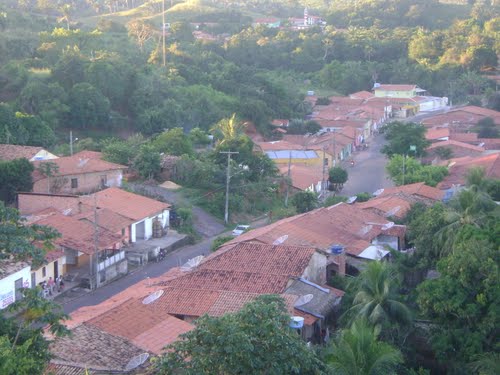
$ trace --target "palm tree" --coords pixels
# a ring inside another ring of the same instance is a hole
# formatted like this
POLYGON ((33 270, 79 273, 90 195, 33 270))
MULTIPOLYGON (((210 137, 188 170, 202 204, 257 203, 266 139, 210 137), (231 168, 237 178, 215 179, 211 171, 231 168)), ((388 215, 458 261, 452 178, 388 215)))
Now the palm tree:
POLYGON ((227 142, 238 138, 244 134, 245 125, 236 118, 235 112, 230 118, 223 119, 216 124, 211 130, 216 136, 219 140, 219 144, 223 144, 227 142))
POLYGON ((357 290, 353 302, 353 306, 346 312, 347 316, 353 319, 360 318, 364 318, 370 323, 380 328, 387 323, 408 325, 412 319, 412 315, 408 307, 397 299, 397 292, 398 278, 396 272, 386 262, 371 262, 361 273, 354 282, 357 290))
POLYGON ((326 363, 331 366, 335 374, 342 375, 382 375, 395 374, 397 366, 403 362, 403 358, 401 352, 389 344, 378 340, 378 329, 370 325, 363 318, 355 321, 349 329, 343 330, 337 342, 332 343, 325 358, 326 363))
POLYGON ((482 182, 479 175, 474 174, 470 176, 470 181, 475 183, 470 186, 468 190, 463 190, 450 202, 445 217, 446 225, 436 233, 436 239, 441 245, 441 256, 445 256, 453 249, 457 236, 460 232, 460 229, 465 226, 469 226, 479 228, 483 227, 492 217, 498 217, 500 210, 497 204, 491 198, 488 194, 480 190, 482 182))

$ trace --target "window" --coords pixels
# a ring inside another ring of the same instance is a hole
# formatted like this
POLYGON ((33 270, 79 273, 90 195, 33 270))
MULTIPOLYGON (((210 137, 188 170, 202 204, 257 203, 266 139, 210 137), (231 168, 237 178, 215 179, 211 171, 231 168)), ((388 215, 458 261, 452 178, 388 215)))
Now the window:
POLYGON ((42 270, 42 277, 44 277, 45 279, 46 275, 46 267, 43 267, 42 270))
POLYGON ((125 228, 122 228, 121 233, 122 236, 125 236, 125 228))
POLYGON ((76 178, 72 178, 71 181, 71 188, 78 188, 78 179, 76 178))

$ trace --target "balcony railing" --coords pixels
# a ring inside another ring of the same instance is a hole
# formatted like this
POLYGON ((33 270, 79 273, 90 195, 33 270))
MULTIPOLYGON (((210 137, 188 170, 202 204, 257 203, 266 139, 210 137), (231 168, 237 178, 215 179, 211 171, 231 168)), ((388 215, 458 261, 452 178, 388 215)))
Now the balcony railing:
POLYGON ((125 257, 125 251, 120 251, 114 255, 98 263, 98 271, 101 271, 114 264, 124 259, 125 257))

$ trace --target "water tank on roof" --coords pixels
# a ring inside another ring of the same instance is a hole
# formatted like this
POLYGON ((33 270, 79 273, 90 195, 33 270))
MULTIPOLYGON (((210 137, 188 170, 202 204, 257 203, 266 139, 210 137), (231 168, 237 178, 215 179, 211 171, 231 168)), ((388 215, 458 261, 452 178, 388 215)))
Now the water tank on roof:
POLYGON ((315 92, 313 90, 309 90, 308 92, 307 90, 307 96, 314 96, 315 92))
POLYGON ((304 318, 299 316, 292 316, 290 321, 289 326, 294 329, 300 329, 303 327, 304 323, 304 318))
POLYGON ((343 246, 339 244, 334 244, 336 245, 332 245, 331 250, 332 254, 335 255, 340 255, 344 252, 344 248, 343 246))

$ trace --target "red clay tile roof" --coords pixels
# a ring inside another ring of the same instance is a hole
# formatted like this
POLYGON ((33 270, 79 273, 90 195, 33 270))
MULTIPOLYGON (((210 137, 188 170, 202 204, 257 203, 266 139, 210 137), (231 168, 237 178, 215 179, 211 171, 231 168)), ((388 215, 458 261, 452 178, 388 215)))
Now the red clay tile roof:
POLYGON ((443 147, 450 146, 457 147, 473 151, 480 153, 485 151, 484 147, 475 146, 467 143, 455 141, 453 140, 446 140, 448 141, 443 141, 434 143, 430 145, 427 149, 430 150, 435 149, 439 147, 443 147))
POLYGON ((228 245, 244 242, 256 242, 271 244, 279 238, 286 238, 283 245, 300 246, 308 246, 328 250, 332 244, 340 243, 346 246, 346 252, 351 255, 356 256, 369 246, 371 241, 379 235, 385 233, 381 228, 383 224, 387 224, 389 220, 379 215, 361 209, 352 205, 342 203, 326 208, 322 208, 281 220, 262 228, 255 229, 241 235, 228 243, 228 245))
MULTIPOLYGON (((58 212, 54 212, 47 216, 40 216, 41 218, 33 223, 49 226, 55 228, 63 236, 54 241, 61 246, 80 251, 86 254, 92 254, 96 251, 94 245, 95 231, 94 226, 69 216, 65 216, 58 212)), ((98 232, 98 246, 99 250, 110 249, 117 243, 121 242, 121 237, 117 236, 110 232, 101 228, 98 232)))
POLYGON ((440 127, 442 128, 431 128, 427 129, 425 136, 426 140, 438 140, 442 138, 449 138, 450 136, 450 131, 449 129, 445 127, 440 127))
POLYGON ((491 109, 475 106, 467 106, 459 108, 458 109, 452 111, 461 111, 474 114, 479 115, 486 117, 491 117, 498 125, 500 118, 500 112, 491 109))
POLYGON ((225 253, 207 260, 200 265, 198 269, 205 270, 223 270, 228 271, 251 272, 263 274, 294 276, 301 276, 308 265, 312 256, 317 251, 311 247, 302 247, 287 245, 276 245, 249 243, 240 243, 229 251, 225 253))
POLYGON ((436 188, 427 185, 423 182, 418 182, 420 183, 416 183, 399 186, 387 188, 386 187, 378 197, 384 197, 401 193, 409 195, 414 195, 438 201, 444 197, 444 193, 440 190, 436 188))
POLYGON ((33 176, 34 182, 46 178, 37 168, 44 163, 55 163, 58 167, 57 176, 74 175, 92 173, 101 172, 105 172, 113 170, 123 170, 128 167, 121 165, 94 158, 81 158, 76 155, 63 157, 46 161, 34 161, 35 169, 33 176))
POLYGON ((373 209, 378 211, 382 213, 386 216, 392 217, 403 218, 410 209, 411 207, 411 202, 401 197, 395 196, 389 196, 383 197, 373 198, 365 202, 356 203, 357 206, 363 209, 373 209))
MULTIPOLYGON (((94 326, 112 335, 124 338, 140 348, 159 354, 164 347, 177 339, 179 334, 185 333, 194 327, 190 324, 172 316, 168 312, 176 307, 174 301, 170 298, 171 306, 167 305, 164 300, 165 295, 171 295, 171 291, 166 290, 163 296, 157 300, 147 305, 142 303, 143 298, 132 298, 94 318, 85 323, 94 326)), ((180 300, 177 302, 192 304, 196 301, 190 300, 180 300)))
MULTIPOLYGON (((150 217, 160 213, 165 210, 169 209, 171 206, 165 203, 120 189, 113 187, 95 193, 98 207, 108 209, 120 215, 133 220, 141 220, 147 217, 150 217)), ((88 204, 92 206, 94 205, 94 197, 81 197, 88 199, 88 204)))
POLYGON ((132 357, 144 353, 144 349, 139 348, 131 343, 127 340, 107 333, 92 325, 87 324, 83 324, 72 330, 72 335, 60 337, 50 345, 51 354, 57 359, 63 360, 69 364, 72 363, 83 365, 91 369, 106 369, 109 371, 123 371, 123 370, 132 357))
POLYGON ((373 93, 366 91, 361 91, 350 94, 349 96, 354 99, 366 99, 370 98, 374 96, 373 93))
POLYGON ((68 364, 62 361, 55 360, 51 360, 44 373, 44 375, 97 375, 94 370, 90 370, 84 365, 76 366, 76 364, 68 364))
POLYGON ((470 168, 479 167, 484 168, 486 177, 489 178, 500 179, 500 153, 493 153, 495 154, 477 157, 466 157, 458 159, 451 159, 449 167, 449 174, 436 186, 440 189, 448 189, 453 186, 464 185, 466 180, 466 176, 470 168))
POLYGON ((289 279, 287 275, 274 275, 252 272, 204 269, 200 269, 195 272, 191 272, 170 281, 162 282, 159 285, 181 288, 190 288, 219 291, 224 290, 238 292, 265 294, 270 294, 279 293, 283 291, 289 279))
POLYGON ((0 144, 0 160, 7 161, 16 159, 21 158, 25 158, 29 160, 35 156, 39 152, 44 149, 42 147, 30 146, 26 146, 6 144, 0 144))
MULTIPOLYGON (((291 185, 296 188, 302 190, 306 190, 312 185, 316 186, 318 182, 322 181, 323 177, 323 172, 321 167, 298 165, 300 164, 294 164, 290 166, 291 185)), ((283 176, 288 174, 288 165, 283 165, 279 167, 280 172, 283 176)))
POLYGON ((110 210, 105 208, 97 208, 97 214, 94 212, 93 207, 87 206, 88 210, 82 213, 72 216, 76 219, 81 220, 93 224, 97 215, 97 222, 98 226, 107 230, 114 233, 118 232, 132 224, 134 221, 110 210))
POLYGON ((450 133, 450 139, 456 141, 467 143, 471 143, 476 144, 480 143, 478 139, 478 134, 476 133, 461 133, 454 132, 450 133))

